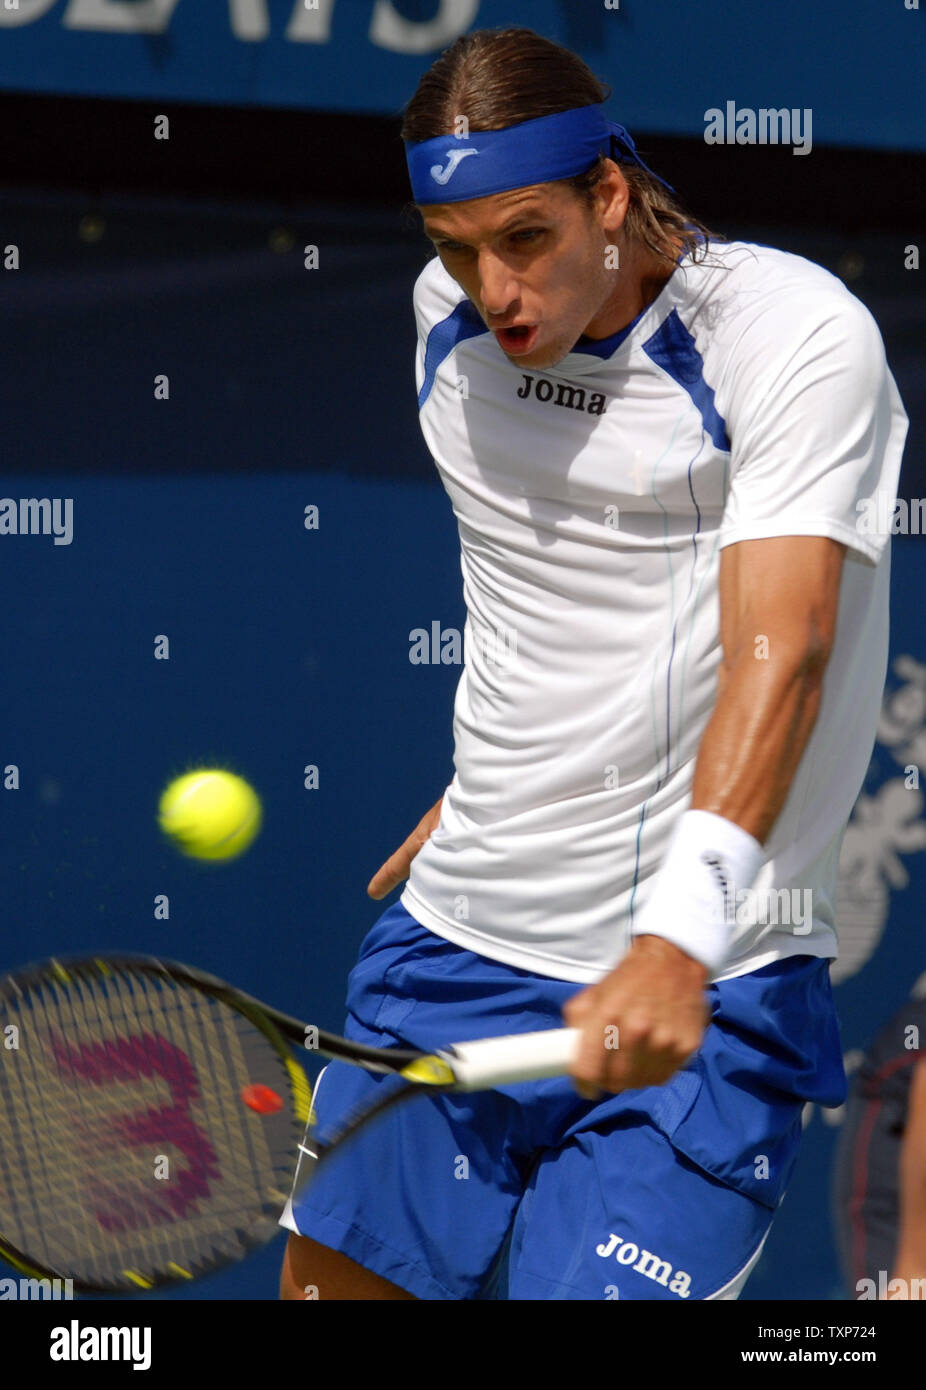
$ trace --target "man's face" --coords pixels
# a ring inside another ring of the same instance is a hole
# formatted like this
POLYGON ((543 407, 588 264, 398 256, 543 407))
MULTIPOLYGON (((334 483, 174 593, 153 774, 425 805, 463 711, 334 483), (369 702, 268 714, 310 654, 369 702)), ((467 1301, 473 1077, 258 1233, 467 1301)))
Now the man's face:
POLYGON ((446 269, 466 293, 512 363, 539 369, 554 365, 569 352, 615 290, 615 272, 606 267, 605 249, 614 234, 614 223, 623 221, 626 185, 619 173, 607 177, 595 206, 590 208, 571 188, 559 183, 546 183, 458 203, 422 206, 423 225, 446 269), (529 326, 526 332, 504 331, 512 324, 529 326), (612 232, 606 232, 603 219, 607 218, 612 232))

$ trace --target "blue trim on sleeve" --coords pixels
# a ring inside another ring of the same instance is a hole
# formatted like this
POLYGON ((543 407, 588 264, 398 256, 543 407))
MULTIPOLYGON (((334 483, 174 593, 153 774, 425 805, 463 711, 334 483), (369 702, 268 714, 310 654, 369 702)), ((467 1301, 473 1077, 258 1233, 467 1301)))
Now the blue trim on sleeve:
POLYGON ((704 428, 717 449, 730 452, 731 447, 724 420, 716 409, 713 389, 703 379, 703 360, 695 344, 694 338, 682 322, 677 311, 673 309, 656 331, 643 345, 643 349, 655 364, 660 367, 685 390, 700 413, 704 428))
POLYGON ((438 368, 460 342, 472 337, 490 332, 470 300, 466 298, 459 303, 448 317, 434 325, 428 336, 425 352, 425 375, 418 397, 418 410, 422 408, 431 391, 438 368))

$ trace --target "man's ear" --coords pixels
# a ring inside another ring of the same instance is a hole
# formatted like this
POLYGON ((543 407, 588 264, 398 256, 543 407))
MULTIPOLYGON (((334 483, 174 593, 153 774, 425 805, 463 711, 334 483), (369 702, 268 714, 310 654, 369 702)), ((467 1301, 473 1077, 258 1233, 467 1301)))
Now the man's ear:
POLYGON ((610 231, 619 232, 623 227, 630 201, 630 190, 619 164, 609 158, 605 162, 605 171, 595 188, 598 215, 603 226, 610 231))

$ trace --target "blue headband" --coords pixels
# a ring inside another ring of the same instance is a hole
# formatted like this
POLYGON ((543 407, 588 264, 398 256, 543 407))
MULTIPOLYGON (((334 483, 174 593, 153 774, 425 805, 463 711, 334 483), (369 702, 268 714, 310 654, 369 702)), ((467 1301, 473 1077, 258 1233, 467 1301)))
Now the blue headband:
POLYGON ((601 104, 592 104, 523 122, 500 130, 472 132, 466 136, 444 135, 406 146, 406 157, 415 203, 420 204, 448 203, 478 198, 513 189, 568 178, 587 171, 600 153, 618 161, 636 163, 673 193, 672 187, 653 173, 638 155, 632 138, 622 126, 605 118, 601 104))

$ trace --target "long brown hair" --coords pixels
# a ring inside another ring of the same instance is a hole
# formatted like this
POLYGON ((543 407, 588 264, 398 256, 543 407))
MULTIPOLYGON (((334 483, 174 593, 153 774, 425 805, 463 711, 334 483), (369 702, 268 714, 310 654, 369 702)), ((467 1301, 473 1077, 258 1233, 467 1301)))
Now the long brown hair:
MULTIPOLYGON (((401 130, 402 139, 414 143, 454 132, 456 118, 465 113, 470 131, 495 130, 581 106, 601 103, 611 95, 611 89, 600 82, 577 54, 527 28, 479 29, 456 39, 424 74, 405 109, 401 130)), ((707 253, 709 240, 725 240, 689 215, 666 188, 638 165, 621 161, 620 167, 629 187, 630 199, 624 226, 626 234, 675 266, 680 248, 695 260, 707 253)), ((599 155, 589 170, 563 181, 591 206, 596 186, 604 172, 605 156, 599 155)))

